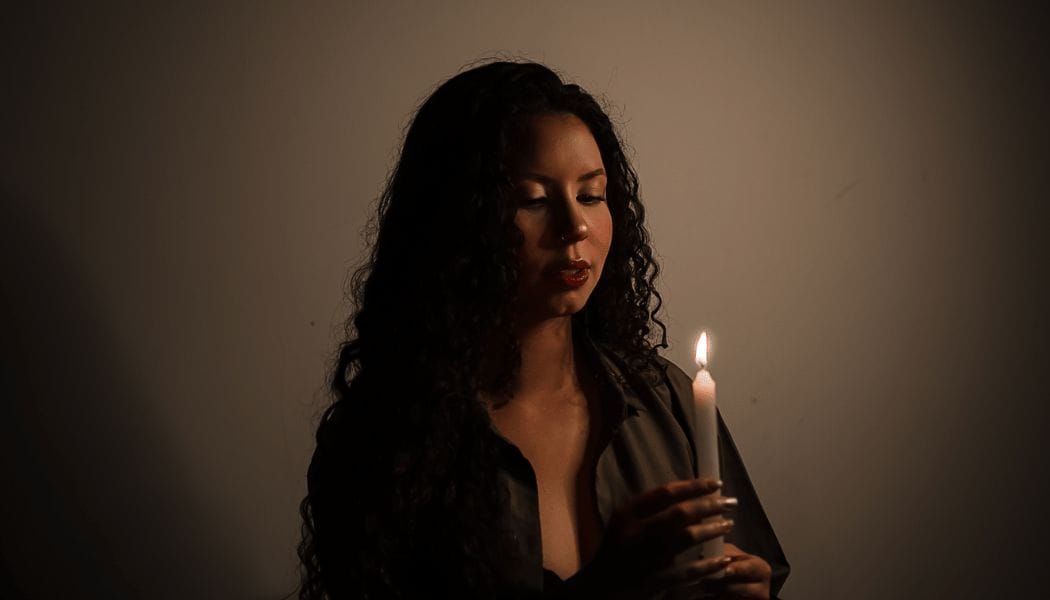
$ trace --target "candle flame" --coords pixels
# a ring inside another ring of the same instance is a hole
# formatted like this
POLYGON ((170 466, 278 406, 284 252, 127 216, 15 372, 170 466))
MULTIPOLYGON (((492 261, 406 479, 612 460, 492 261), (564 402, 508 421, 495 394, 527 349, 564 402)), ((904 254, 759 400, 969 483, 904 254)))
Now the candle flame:
POLYGON ((706 368, 708 360, 708 339, 706 331, 702 332, 696 346, 695 360, 696 364, 702 368, 706 368))

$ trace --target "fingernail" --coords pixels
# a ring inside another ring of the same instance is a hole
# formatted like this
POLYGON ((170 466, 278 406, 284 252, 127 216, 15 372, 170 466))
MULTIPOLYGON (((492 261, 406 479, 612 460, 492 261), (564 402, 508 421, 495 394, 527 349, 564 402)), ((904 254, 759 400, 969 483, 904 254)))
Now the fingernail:
POLYGON ((734 525, 734 521, 731 519, 722 520, 721 527, 724 530, 728 530, 734 525))
POLYGON ((735 497, 723 497, 718 500, 719 505, 724 508, 731 507, 738 507, 738 499, 735 497))
POLYGON ((718 563, 724 565, 729 563, 732 562, 732 558, 729 556, 723 556, 718 559, 718 563))

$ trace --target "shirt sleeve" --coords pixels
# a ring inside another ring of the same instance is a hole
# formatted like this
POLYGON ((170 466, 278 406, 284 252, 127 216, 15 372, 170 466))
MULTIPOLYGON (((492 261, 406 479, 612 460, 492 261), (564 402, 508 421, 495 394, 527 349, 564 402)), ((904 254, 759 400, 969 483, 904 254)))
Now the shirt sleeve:
POLYGON ((790 567, 773 529, 763 509, 738 451, 725 423, 719 413, 718 417, 721 476, 724 484, 723 495, 737 497, 739 505, 732 517, 736 524, 733 531, 727 537, 729 541, 747 552, 761 557, 770 564, 772 571, 770 591, 772 599, 777 597, 790 571, 790 567))

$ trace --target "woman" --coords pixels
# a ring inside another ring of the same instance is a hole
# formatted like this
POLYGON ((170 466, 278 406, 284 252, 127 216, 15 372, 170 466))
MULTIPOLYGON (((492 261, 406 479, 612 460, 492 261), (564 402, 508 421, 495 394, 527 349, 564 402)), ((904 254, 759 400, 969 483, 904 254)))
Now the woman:
POLYGON ((653 285, 658 269, 651 252, 636 178, 608 117, 591 96, 538 63, 493 62, 465 71, 445 82, 423 103, 406 133, 401 154, 380 201, 370 257, 353 278, 354 311, 332 380, 335 402, 322 417, 302 508, 304 528, 302 598, 649 598, 699 587, 718 598, 764 598, 777 593, 788 567, 723 424, 720 436, 724 484, 695 478, 688 410, 689 377, 656 354, 659 297, 653 285), (726 557, 698 557, 697 543, 726 534, 726 557))

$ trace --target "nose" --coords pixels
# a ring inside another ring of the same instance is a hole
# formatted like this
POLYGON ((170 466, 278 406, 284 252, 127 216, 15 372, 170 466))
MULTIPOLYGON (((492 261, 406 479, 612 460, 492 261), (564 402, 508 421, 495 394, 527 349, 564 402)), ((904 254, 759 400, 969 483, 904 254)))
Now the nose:
POLYGON ((559 237, 562 242, 567 244, 581 241, 587 238, 589 234, 589 229, 585 219, 576 206, 574 206, 575 202, 572 202, 564 217, 563 230, 559 237))
POLYGON ((582 223, 566 233, 562 234, 560 237, 561 241, 565 243, 572 243, 584 240, 588 237, 588 230, 586 224, 582 223))

